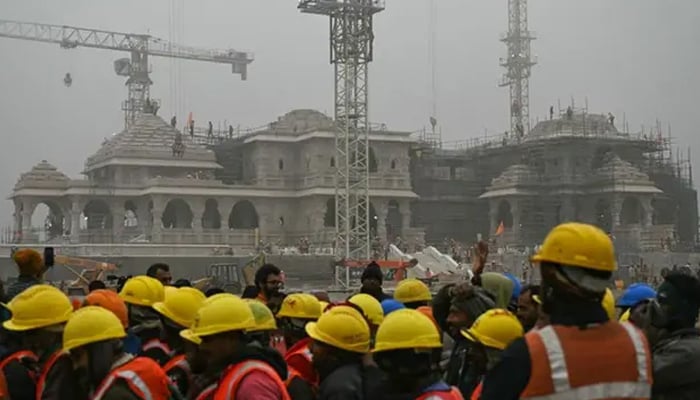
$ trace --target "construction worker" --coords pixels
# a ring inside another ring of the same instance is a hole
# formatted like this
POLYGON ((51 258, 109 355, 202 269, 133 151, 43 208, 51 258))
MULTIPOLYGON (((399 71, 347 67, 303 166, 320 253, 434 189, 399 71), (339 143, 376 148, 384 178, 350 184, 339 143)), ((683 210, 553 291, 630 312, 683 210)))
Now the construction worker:
POLYGON ((163 366, 169 359, 172 351, 165 341, 161 340, 162 330, 162 324, 160 318, 160 314, 153 309, 153 305, 164 300, 165 290, 161 282, 154 278, 146 276, 138 276, 128 279, 118 295, 126 302, 129 315, 129 332, 137 336, 140 341, 140 355, 150 357, 163 366))
POLYGON ((306 332, 313 340, 311 346, 313 365, 319 375, 320 381, 317 400, 350 399, 364 400, 370 398, 367 393, 374 393, 377 385, 376 379, 378 370, 363 365, 363 359, 370 349, 370 333, 368 324, 362 314, 354 308, 349 306, 338 305, 331 308, 321 315, 317 322, 311 322, 306 325, 306 332))
POLYGON ((11 256, 18 267, 19 275, 16 281, 11 284, 6 290, 4 302, 8 302, 13 299, 16 295, 28 288, 35 285, 40 284, 45 268, 42 256, 36 250, 26 248, 18 250, 11 256))
POLYGON ((86 370, 87 391, 92 394, 90 398, 96 400, 127 400, 169 399, 171 395, 167 376, 157 363, 148 357, 134 357, 124 352, 120 341, 127 335, 122 324, 113 313, 102 307, 86 306, 73 313, 66 325, 63 334, 63 351, 69 352, 76 369, 86 370))
POLYGON ((179 333, 192 325, 197 312, 205 300, 204 294, 199 290, 189 287, 176 288, 170 287, 165 292, 165 301, 156 303, 152 306, 161 316, 164 337, 168 348, 172 349, 171 358, 164 364, 163 369, 182 394, 187 393, 193 378, 185 356, 185 348, 187 341, 181 337, 179 333))
POLYGON ((396 300, 392 299, 386 299, 380 302, 383 312, 383 316, 387 316, 391 313, 397 310, 404 309, 406 308, 402 303, 396 300))
POLYGON ((412 309, 416 309, 419 307, 429 305, 432 300, 432 295, 427 285, 421 281, 416 279, 404 279, 398 283, 393 295, 394 299, 404 304, 405 307, 412 309))
POLYGON ((164 285, 170 285, 172 281, 172 276, 170 270, 170 265, 163 263, 155 263, 148 268, 146 275, 153 278, 158 280, 164 285))
POLYGON ((276 266, 272 264, 263 264, 256 272, 254 282, 257 289, 257 295, 256 299, 267 305, 275 314, 279 309, 280 304, 284 296, 281 292, 284 282, 282 278, 282 271, 276 266))
POLYGON ((102 307, 114 313, 128 332, 127 336, 123 341, 124 351, 129 354, 138 355, 141 350, 141 341, 134 333, 128 331, 129 323, 127 306, 123 299, 115 292, 107 289, 98 289, 89 293, 84 300, 82 305, 85 306, 89 305, 102 307))
POLYGON ((207 370, 207 360, 205 354, 198 348, 202 340, 191 334, 191 330, 182 330, 181 335, 184 341, 185 357, 192 379, 185 393, 187 399, 196 399, 200 400, 211 399, 215 390, 216 390, 220 372, 207 370))
POLYGON ((303 293, 297 293, 289 295, 285 298, 277 315, 278 321, 283 333, 287 349, 284 359, 288 367, 287 385, 291 397, 295 399, 307 398, 310 392, 314 392, 318 386, 319 378, 312 364, 312 356, 310 348, 311 339, 309 338, 305 329, 308 323, 316 321, 322 315, 321 304, 315 296, 303 293))
POLYGON ((540 314, 540 305, 534 300, 533 296, 539 296, 540 292, 540 288, 539 285, 528 285, 523 287, 517 301, 517 317, 526 333, 535 327, 540 314))
POLYGON ((371 338, 374 338, 379 327, 383 321, 384 317, 384 312, 381 304, 374 297, 364 293, 353 295, 353 296, 347 301, 359 307, 362 311, 368 322, 370 329, 371 338))
POLYGON ((221 377, 211 399, 218 400, 232 399, 243 400, 289 400, 284 381, 288 372, 280 355, 278 359, 273 358, 253 347, 247 345, 245 337, 246 330, 255 328, 255 319, 247 303, 239 297, 229 294, 217 294, 207 299, 200 308, 190 329, 180 332, 183 337, 201 341, 199 348, 206 360, 211 373, 217 372, 221 377))
POLYGON ((40 367, 36 385, 35 399, 62 399, 75 398, 74 388, 76 380, 70 358, 67 353, 61 351, 61 337, 65 324, 74 310, 68 297, 58 289, 49 285, 40 284, 31 286, 14 297, 7 307, 12 314, 11 319, 4 322, 3 327, 8 330, 19 334, 23 349, 30 351, 37 356, 40 367))
POLYGON ((481 315, 468 330, 461 331, 462 335, 472 343, 470 356, 472 369, 477 385, 471 393, 461 393, 472 400, 480 400, 484 376, 499 360, 504 349, 516 339, 522 337, 524 333, 523 328, 516 316, 504 309, 492 309, 481 315))
POLYGON ((659 287, 657 297, 649 302, 646 317, 643 325, 653 349, 653 378, 652 398, 656 400, 683 400, 700 398, 700 377, 697 372, 700 365, 700 331, 696 327, 700 305, 700 283, 696 277, 682 272, 670 272, 659 287))
POLYGON ((374 359, 386 376, 385 380, 371 398, 376 399, 462 400, 463 398, 458 389, 447 384, 441 379, 441 372, 439 367, 440 355, 442 347, 441 334, 437 327, 427 316, 413 309, 403 309, 394 312, 386 318, 379 328, 373 353, 374 359))
POLYGON ((384 292, 382 286, 384 276, 380 266, 374 260, 365 267, 361 276, 361 287, 360 292, 363 293, 368 294, 374 297, 380 302, 392 298, 384 292))
POLYGON ((551 324, 539 329, 528 332, 523 339, 517 339, 506 349, 500 361, 485 377, 481 400, 527 399, 542 398, 553 399, 649 399, 651 392, 651 357, 645 336, 633 325, 611 321, 601 304, 608 284, 617 266, 612 241, 607 234, 595 226, 579 223, 566 223, 555 227, 546 237, 537 254, 531 260, 539 264, 542 280, 542 308, 550 316, 551 324))
POLYGON ((274 316, 271 311, 266 305, 255 299, 245 299, 253 314, 255 321, 255 327, 247 330, 246 335, 249 340, 249 344, 259 347, 264 348, 270 347, 273 332, 277 331, 278 327, 274 316))
POLYGON ((646 306, 650 300, 656 298, 657 294, 653 288, 644 283, 634 283, 626 289, 617 301, 616 306, 620 309, 621 313, 620 322, 628 321, 638 326, 642 325, 643 314, 646 312, 646 306))

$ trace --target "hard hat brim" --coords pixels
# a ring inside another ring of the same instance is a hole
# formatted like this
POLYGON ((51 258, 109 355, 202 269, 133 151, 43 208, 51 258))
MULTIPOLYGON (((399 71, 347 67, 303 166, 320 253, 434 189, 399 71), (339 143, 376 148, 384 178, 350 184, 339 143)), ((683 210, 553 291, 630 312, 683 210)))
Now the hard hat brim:
POLYGON ((190 329, 185 329, 180 331, 179 336, 188 341, 197 345, 201 344, 202 341, 201 338, 194 334, 194 332, 190 329))
POLYGON ((542 305, 542 300, 539 295, 532 295, 532 298, 534 302, 540 305, 542 305))

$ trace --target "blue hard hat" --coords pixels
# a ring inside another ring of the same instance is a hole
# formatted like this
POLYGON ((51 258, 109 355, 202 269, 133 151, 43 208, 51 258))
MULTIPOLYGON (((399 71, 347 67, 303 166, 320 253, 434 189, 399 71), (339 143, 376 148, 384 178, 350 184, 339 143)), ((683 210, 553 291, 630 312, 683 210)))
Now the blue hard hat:
POLYGON ((656 292, 653 288, 648 285, 644 283, 636 283, 629 286, 624 292, 617 302, 617 307, 633 307, 645 300, 651 299, 656 297, 656 292))
POLYGON ((404 309, 405 307, 402 303, 396 300, 392 299, 386 299, 381 302, 381 306, 384 314, 384 316, 386 316, 392 312, 400 309, 404 309))
POLYGON ((505 273, 504 275, 513 282, 512 299, 517 299, 520 295, 522 288, 521 282, 512 274, 510 273, 505 273))

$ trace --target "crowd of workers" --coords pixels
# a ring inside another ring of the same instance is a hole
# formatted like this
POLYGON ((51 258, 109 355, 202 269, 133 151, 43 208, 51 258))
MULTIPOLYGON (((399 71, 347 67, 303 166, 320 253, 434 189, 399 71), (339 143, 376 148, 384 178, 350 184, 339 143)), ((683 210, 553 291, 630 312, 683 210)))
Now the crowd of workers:
POLYGON ((280 269, 268 263, 258 269, 253 286, 240 297, 214 289, 204 293, 182 280, 173 283, 167 264, 155 264, 145 274, 127 279, 116 292, 92 283, 88 296, 76 303, 55 287, 41 283, 42 255, 27 248, 14 253, 21 277, 7 290, 7 314, 0 330, 0 399, 120 399, 358 400, 663 399, 700 399, 700 332, 695 327, 700 307, 700 283, 696 276, 670 272, 656 290, 645 284, 633 284, 616 300, 609 288, 616 265, 611 238, 590 224, 568 223, 554 227, 533 259, 542 274, 541 286, 522 286, 516 278, 484 270, 489 248, 483 243, 475 245, 474 278, 469 282, 447 285, 433 295, 423 282, 411 278, 400 281, 391 297, 382 288, 383 273, 373 262, 363 270, 361 291, 341 303, 331 303, 326 293, 282 293, 283 279, 280 269))

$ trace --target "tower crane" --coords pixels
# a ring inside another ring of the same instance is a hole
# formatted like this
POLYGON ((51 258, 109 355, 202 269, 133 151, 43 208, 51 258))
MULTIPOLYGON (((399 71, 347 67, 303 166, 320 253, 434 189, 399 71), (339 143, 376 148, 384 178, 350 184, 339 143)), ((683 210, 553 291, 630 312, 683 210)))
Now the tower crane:
POLYGON ((510 117, 511 133, 517 136, 522 136, 529 131, 529 81, 532 66, 536 65, 536 61, 531 55, 531 43, 535 38, 534 34, 528 30, 527 0, 508 0, 509 22, 509 30, 500 40, 506 44, 508 50, 507 57, 500 60, 500 65, 507 70, 499 86, 508 86, 510 90, 510 117))
POLYGON ((335 140, 336 149, 335 226, 335 255, 347 259, 367 259, 370 254, 369 212, 370 208, 369 193, 369 165, 368 161, 369 145, 368 100, 368 64, 373 60, 373 16, 385 9, 383 0, 299 0, 298 9, 303 13, 330 16, 330 61, 335 67, 335 119, 337 126, 335 140))
MULTIPOLYGON (((233 74, 240 74, 242 80, 247 80, 247 67, 253 60, 253 54, 230 49, 220 50, 195 48, 180 45, 146 34, 124 33, 76 27, 4 20, 0 20, 0 37, 57 44, 66 49, 82 47, 128 52, 131 57, 119 59, 114 62, 114 68, 117 75, 127 77, 128 99, 122 103, 122 109, 125 113, 125 126, 130 126, 142 112, 153 112, 150 97, 150 87, 152 83, 149 74, 148 56, 174 58, 231 65, 233 74)), ((68 73, 64 80, 67 86, 72 82, 68 73)))

